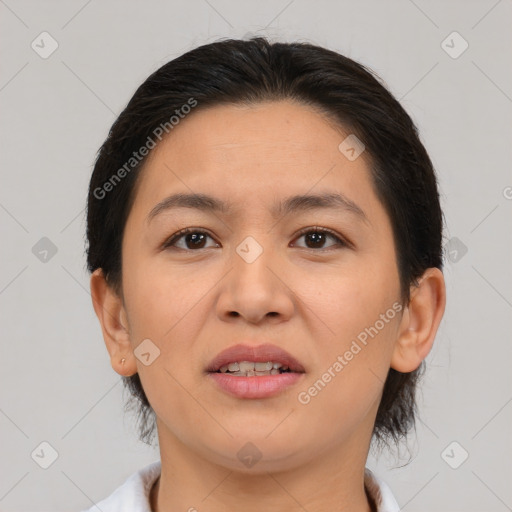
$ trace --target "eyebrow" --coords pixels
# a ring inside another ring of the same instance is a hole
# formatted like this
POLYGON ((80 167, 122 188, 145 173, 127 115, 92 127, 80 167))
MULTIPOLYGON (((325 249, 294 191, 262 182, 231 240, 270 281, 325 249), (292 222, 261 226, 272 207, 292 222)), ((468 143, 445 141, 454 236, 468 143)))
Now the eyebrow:
MULTIPOLYGON (((368 218, 364 212, 356 203, 339 193, 326 193, 314 194, 294 195, 274 204, 271 210, 271 214, 274 218, 304 211, 309 211, 319 209, 340 209, 353 214, 358 218, 366 223, 370 224, 368 218)), ((165 198, 152 208, 147 217, 148 223, 162 212, 177 208, 188 208, 195 209, 206 212, 218 212, 227 215, 232 214, 233 208, 232 203, 226 203, 217 198, 201 193, 177 193, 165 198)))

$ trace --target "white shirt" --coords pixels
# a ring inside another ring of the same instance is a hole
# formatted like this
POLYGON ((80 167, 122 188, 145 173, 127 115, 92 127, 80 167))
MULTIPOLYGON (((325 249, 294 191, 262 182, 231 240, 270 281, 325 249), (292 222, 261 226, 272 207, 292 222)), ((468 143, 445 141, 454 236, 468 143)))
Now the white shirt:
MULTIPOLYGON (((152 487, 161 472, 161 461, 159 460, 146 466, 133 474, 108 497, 99 502, 83 512, 152 512, 150 506, 149 495, 152 487)), ((370 494, 374 499, 377 505, 377 512, 399 512, 399 507, 389 487, 368 468, 365 468, 365 474, 364 478, 365 486, 370 494)))

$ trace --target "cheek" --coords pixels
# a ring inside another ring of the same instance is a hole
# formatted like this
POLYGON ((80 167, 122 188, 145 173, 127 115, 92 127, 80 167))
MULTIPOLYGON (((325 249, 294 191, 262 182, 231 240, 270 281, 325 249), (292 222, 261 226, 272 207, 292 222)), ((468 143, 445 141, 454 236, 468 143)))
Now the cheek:
POLYGON ((335 340, 325 347, 322 353, 322 359, 299 392, 296 398, 299 410, 315 432, 321 432, 325 439, 339 437, 342 432, 348 434, 357 429, 358 425, 372 409, 376 412, 390 365, 391 348, 395 339, 398 322, 391 318, 379 331, 380 323, 375 327, 375 320, 367 327, 360 327, 365 324, 358 321, 360 325, 351 325, 335 340), (347 331, 354 333, 352 337, 347 331))
POLYGON ((183 333, 183 329, 194 329, 200 324, 196 321, 198 313, 204 315, 204 298, 215 283, 211 273, 204 271, 198 273, 198 267, 187 269, 182 267, 176 267, 162 257, 137 261, 136 256, 126 257, 126 277, 123 281, 125 287, 127 304, 129 308, 132 332, 136 338, 142 336, 159 340, 163 343, 168 344, 170 338, 177 337, 175 333, 183 333), (194 321, 189 320, 194 317, 194 321))
POLYGON ((317 363, 308 381, 308 387, 301 390, 305 393, 299 403, 310 402, 305 407, 310 408, 310 412, 344 422, 343 416, 347 415, 357 417, 364 414, 380 396, 390 365, 391 356, 399 328, 400 312, 398 275, 385 271, 385 266, 376 263, 372 266, 363 266, 341 274, 328 281, 322 289, 308 305, 322 321, 318 324, 325 335, 318 335, 315 340, 317 363))
POLYGON ((170 263, 163 258, 155 258, 154 260, 138 261, 133 254, 126 258, 126 277, 123 282, 130 327, 132 347, 137 355, 137 345, 148 338, 155 345, 158 356, 151 365, 147 366, 137 360, 138 371, 149 399, 156 411, 159 401, 165 400, 168 406, 172 403, 172 410, 178 408, 184 397, 182 385, 190 389, 194 388, 193 376, 204 369, 198 367, 204 359, 199 351, 205 349, 194 342, 199 339, 208 340, 208 336, 204 334, 205 324, 212 316, 212 303, 209 294, 219 279, 206 270, 199 272, 195 269, 172 268, 170 263), (164 395, 162 389, 168 390, 164 395))
MULTIPOLYGON (((327 278, 315 281, 316 277, 309 282, 309 287, 300 288, 302 299, 325 325, 326 336, 321 338, 328 346, 332 346, 337 350, 342 350, 346 343, 354 339, 381 319, 381 315, 386 315, 386 327, 396 315, 392 305, 399 299, 399 288, 398 275, 376 262, 363 263, 362 258, 348 268, 333 271, 327 278)), ((377 328, 382 329, 382 325, 380 321, 377 328)))
POLYGON ((363 359, 351 361, 339 374, 333 371, 334 377, 329 374, 319 375, 318 379, 312 382, 310 387, 305 389, 301 397, 302 402, 306 402, 305 397, 309 395, 308 403, 301 403, 297 406, 300 413, 311 430, 326 440, 344 439, 357 432, 361 422, 368 418, 369 411, 378 406, 381 394, 382 385, 379 379, 370 373, 363 359))

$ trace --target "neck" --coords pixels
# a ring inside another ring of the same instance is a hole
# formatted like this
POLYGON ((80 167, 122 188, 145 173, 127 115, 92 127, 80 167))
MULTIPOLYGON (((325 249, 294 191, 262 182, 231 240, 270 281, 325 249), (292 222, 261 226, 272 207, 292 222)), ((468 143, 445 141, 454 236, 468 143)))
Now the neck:
MULTIPOLYGON (((330 510, 338 512, 373 512, 374 508, 366 493, 364 482, 364 470, 368 451, 351 449, 362 445, 363 439, 352 439, 344 445, 329 449, 309 459, 306 464, 279 471, 265 470, 252 474, 231 469, 211 462, 191 451, 173 436, 166 436, 159 426, 162 473, 151 491, 150 500, 152 512, 162 512, 166 510, 200 510, 208 508, 209 512, 242 509, 246 512, 266 511, 315 512, 330 510)), ((361 436, 361 430, 356 435, 361 436)))

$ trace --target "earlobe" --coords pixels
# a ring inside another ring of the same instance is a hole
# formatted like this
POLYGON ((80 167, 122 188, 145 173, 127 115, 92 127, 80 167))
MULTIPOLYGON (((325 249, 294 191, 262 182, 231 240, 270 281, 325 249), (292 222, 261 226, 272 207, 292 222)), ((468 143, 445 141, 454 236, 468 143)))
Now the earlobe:
POLYGON ((137 368, 130 341, 129 327, 125 309, 122 300, 107 283, 105 277, 101 268, 95 270, 91 276, 90 283, 91 295, 94 309, 100 323, 105 344, 110 355, 112 368, 121 375, 126 376, 131 376, 137 372, 137 368))
POLYGON ((395 344, 390 366, 399 372, 408 373, 415 370, 427 356, 433 345, 436 334, 444 313, 446 301, 446 290, 443 273, 437 268, 428 268, 418 282, 418 286, 414 286, 411 291, 411 299, 408 306, 404 310, 397 339, 395 344))

